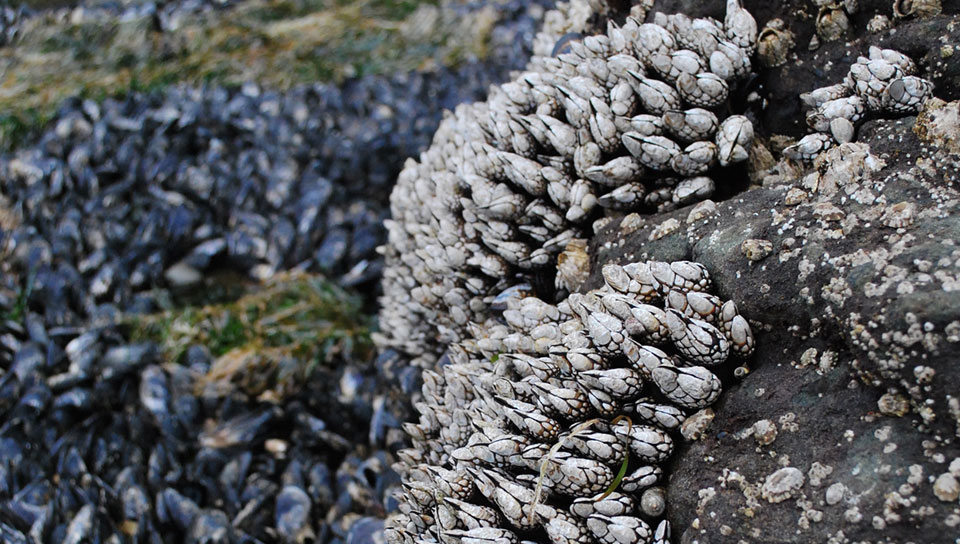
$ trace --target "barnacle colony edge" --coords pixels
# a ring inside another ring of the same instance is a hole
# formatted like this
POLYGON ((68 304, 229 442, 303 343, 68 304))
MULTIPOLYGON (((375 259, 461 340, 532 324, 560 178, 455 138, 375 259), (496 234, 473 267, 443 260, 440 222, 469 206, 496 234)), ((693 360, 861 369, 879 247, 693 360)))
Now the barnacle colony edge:
POLYGON ((668 209, 711 196, 715 182, 705 175, 715 166, 746 160, 753 137, 752 125, 743 115, 721 116, 732 86, 749 75, 757 30, 752 16, 731 0, 725 22, 658 15, 654 24, 642 24, 646 11, 639 5, 623 26, 609 25, 606 33, 570 42, 570 51, 553 58, 546 54, 562 33, 586 30, 591 5, 577 0, 550 14, 529 68, 512 82, 492 89, 488 102, 460 107, 439 127, 431 148, 405 166, 393 194, 379 344, 408 353, 424 371, 423 395, 415 404, 421 420, 405 426, 414 447, 401 452, 404 487, 399 514, 388 522, 387 537, 390 542, 442 541, 464 543, 526 539, 607 543, 665 541, 669 536, 663 490, 655 486, 674 445, 671 435, 691 412, 715 402, 722 386, 710 368, 752 351, 752 334, 733 304, 709 294, 710 276, 700 264, 656 262, 604 267, 605 287, 583 295, 575 293, 554 305, 511 288, 553 264, 568 243, 584 237, 595 208, 668 209), (499 320, 492 306, 496 294, 506 291, 506 309, 499 320), (616 483, 619 488, 597 502, 590 500, 616 483))
MULTIPOLYGON (((647 5, 635 6, 623 26, 608 23, 606 32, 568 42, 569 51, 549 55, 561 34, 590 31, 588 21, 604 4, 575 0, 549 13, 526 72, 491 91, 488 102, 459 107, 440 125, 430 149, 406 165, 393 192, 378 344, 410 355, 424 369, 422 395, 414 399, 420 421, 404 425, 413 446, 399 453, 404 481, 399 514, 387 520, 386 537, 389 543, 442 542, 449 544, 514 543, 519 540, 614 544, 668 541, 662 466, 673 451, 673 436, 689 415, 717 401, 722 386, 714 371, 730 359, 748 357, 753 349, 752 332, 734 304, 711 295, 707 270, 696 262, 645 262, 603 266, 604 286, 588 293, 563 295, 580 287, 566 275, 557 275, 558 304, 532 296, 529 284, 548 276, 564 248, 582 248, 597 208, 662 211, 709 197, 715 189, 710 170, 747 159, 754 131, 746 116, 726 114, 730 89, 749 76, 757 34, 756 22, 737 0, 728 0, 725 21, 658 14, 645 24, 647 5)), ((810 117, 811 129, 832 131, 816 139, 853 137, 838 119, 859 120, 856 104, 817 102, 810 117)), ((885 80, 888 103, 910 103, 926 89, 918 82, 885 80)), ((808 160, 807 138, 787 153, 808 160)), ((852 69, 850 93, 861 97, 860 78, 852 69)), ((896 63, 895 52, 872 52, 885 62, 896 63)))
POLYGON ((586 31, 593 9, 587 0, 577 0, 546 15, 546 28, 536 39, 535 54, 527 69, 510 82, 492 88, 487 102, 459 106, 438 128, 431 147, 403 168, 392 195, 382 299, 378 344, 413 356, 413 364, 430 369, 450 343, 477 336, 470 328, 491 318, 490 300, 520 279, 546 275, 570 241, 586 237, 598 206, 626 210, 667 210, 709 197, 716 190, 711 169, 745 160, 753 140, 753 126, 744 115, 728 115, 730 90, 749 76, 757 30, 755 20, 734 0, 730 0, 725 22, 658 13, 654 23, 640 24, 647 14, 640 4, 621 27, 608 22, 606 32, 569 43, 570 51, 552 58, 549 52, 562 34, 586 31))
POLYGON ((810 161, 820 153, 839 143, 851 142, 854 138, 856 125, 870 113, 882 112, 888 114, 916 114, 925 100, 932 96, 933 83, 915 75, 917 71, 916 65, 912 59, 898 51, 871 46, 866 57, 860 57, 851 67, 844 81, 801 94, 800 99, 809 109, 806 117, 807 125, 814 131, 795 144, 784 149, 784 155, 793 159, 810 161))

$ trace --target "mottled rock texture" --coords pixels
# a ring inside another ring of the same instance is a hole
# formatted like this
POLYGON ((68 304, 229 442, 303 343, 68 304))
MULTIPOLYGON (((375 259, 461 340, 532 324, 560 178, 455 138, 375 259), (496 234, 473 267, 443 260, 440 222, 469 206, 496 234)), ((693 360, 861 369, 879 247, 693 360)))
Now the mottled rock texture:
MULTIPOLYGON (((735 299, 759 335, 753 371, 741 381, 733 381, 715 410, 716 417, 699 442, 685 444, 671 473, 668 501, 680 542, 775 541, 806 542, 839 538, 906 541, 922 533, 924 542, 954 542, 958 504, 937 500, 932 485, 958 455, 957 358, 960 354, 960 286, 958 269, 960 222, 954 210, 960 202, 956 173, 960 158, 930 146, 915 135, 913 118, 869 122, 861 129, 860 142, 832 150, 818 161, 811 176, 781 184, 754 188, 718 205, 716 213, 688 224, 689 208, 670 213, 625 236, 614 221, 592 242, 593 263, 622 262, 647 258, 696 260, 709 267, 721 296, 735 299), (812 474, 793 498, 773 505, 760 496, 760 488, 769 474, 787 465, 812 474), (740 248, 747 239, 769 240, 774 251, 761 260, 751 261, 740 248), (759 447, 752 425, 763 418, 777 423, 779 433, 772 443, 759 447), (678 219, 682 228, 653 242, 648 238, 660 222, 678 219), (846 489, 838 503, 827 504, 825 490, 839 482, 846 489), (836 174, 847 175, 836 188, 829 184, 836 174), (905 399, 910 412, 897 417, 905 399)), ((599 285, 598 265, 587 287, 599 285)))
MULTIPOLYGON (((814 164, 813 173, 793 172, 718 203, 715 212, 690 223, 690 207, 649 219, 639 231, 613 220, 591 243, 592 276, 583 289, 600 285, 599 264, 648 258, 696 260, 710 268, 720 296, 736 300, 759 337, 751 373, 741 380, 731 379, 701 440, 683 444, 669 472, 668 501, 675 542, 954 542, 960 528, 960 510, 950 488, 960 468, 958 371, 960 308, 958 257, 958 163, 956 132, 957 102, 932 104, 918 118, 868 120, 857 133, 858 144, 834 150, 814 164), (805 478, 797 493, 774 504, 762 495, 765 481, 783 467, 797 467, 805 478), (769 242, 773 252, 758 260, 742 248, 755 248, 757 239, 769 242), (651 242, 651 234, 670 221, 679 222, 679 230, 651 242), (883 166, 869 158, 867 168, 861 162, 867 149, 883 166), (850 178, 833 187, 837 172, 850 178)), ((848 40, 826 43, 809 52, 815 9, 809 2, 744 2, 761 24, 780 16, 797 36, 791 58, 784 66, 760 71, 759 90, 769 102, 757 133, 798 137, 805 131, 797 93, 839 80, 856 57, 872 45, 895 48, 913 57, 945 101, 958 99, 960 58, 956 53, 958 5, 945 1, 942 16, 894 22, 894 30, 869 35, 865 24, 877 11, 892 17, 890 2, 862 2, 848 40)), ((712 15, 722 12, 722 2, 657 2, 655 9, 712 15)))

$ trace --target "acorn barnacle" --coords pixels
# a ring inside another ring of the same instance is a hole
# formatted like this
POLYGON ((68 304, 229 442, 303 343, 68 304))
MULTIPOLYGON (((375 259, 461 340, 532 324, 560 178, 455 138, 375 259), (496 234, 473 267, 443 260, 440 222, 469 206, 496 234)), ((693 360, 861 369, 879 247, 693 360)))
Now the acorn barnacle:
POLYGON ((758 37, 757 52, 760 62, 765 67, 770 68, 780 66, 786 63, 791 50, 795 44, 794 34, 788 29, 782 19, 777 18, 769 21, 760 32, 758 37))
POLYGON ((816 19, 816 31, 818 36, 825 41, 834 41, 839 39, 850 30, 850 21, 847 13, 843 6, 839 4, 831 4, 821 7, 818 11, 816 19))
POLYGON ((893 5, 893 9, 894 17, 899 19, 913 17, 918 17, 922 18, 938 16, 942 11, 942 0, 894 0, 893 5))

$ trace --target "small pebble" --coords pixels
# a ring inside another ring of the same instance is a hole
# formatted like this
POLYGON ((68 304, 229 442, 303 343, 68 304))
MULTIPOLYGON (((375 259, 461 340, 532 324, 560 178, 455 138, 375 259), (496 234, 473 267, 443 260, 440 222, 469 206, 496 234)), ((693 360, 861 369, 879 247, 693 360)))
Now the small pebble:
POLYGON ((838 482, 830 485, 825 492, 825 500, 828 505, 835 505, 842 500, 846 489, 843 483, 838 482))

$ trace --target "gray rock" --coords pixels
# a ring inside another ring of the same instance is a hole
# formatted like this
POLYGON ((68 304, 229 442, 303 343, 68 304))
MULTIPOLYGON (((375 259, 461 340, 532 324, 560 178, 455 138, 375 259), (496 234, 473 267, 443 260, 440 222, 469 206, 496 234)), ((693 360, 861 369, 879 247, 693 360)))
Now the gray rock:
MULTIPOLYGON (((688 208, 674 211, 623 237, 615 220, 592 243, 594 263, 621 262, 645 258, 690 259, 707 265, 720 295, 737 301, 740 312, 750 320, 758 341, 751 372, 740 381, 731 377, 711 423, 700 440, 682 445, 667 488, 671 515, 681 542, 773 541, 788 542, 828 541, 840 534, 852 540, 911 540, 921 533, 925 542, 954 542, 955 505, 937 499, 930 484, 960 453, 955 444, 960 422, 956 383, 960 383, 960 287, 958 270, 960 219, 951 212, 960 204, 956 182, 960 158, 930 146, 913 134, 914 118, 872 121, 862 127, 858 143, 835 148, 817 160, 812 174, 792 179, 768 178, 767 186, 755 187, 718 206, 716 213, 687 224, 688 208), (761 500, 761 488, 782 467, 792 467, 805 477, 802 486, 780 502, 761 500), (780 431, 771 443, 759 447, 753 436, 754 422, 771 419, 780 431), (748 238, 770 241, 773 253, 755 262, 739 248, 748 238), (652 242, 649 237, 658 224, 671 218, 682 222, 680 230, 652 242)), ((599 285, 598 272, 583 289, 599 285)))

